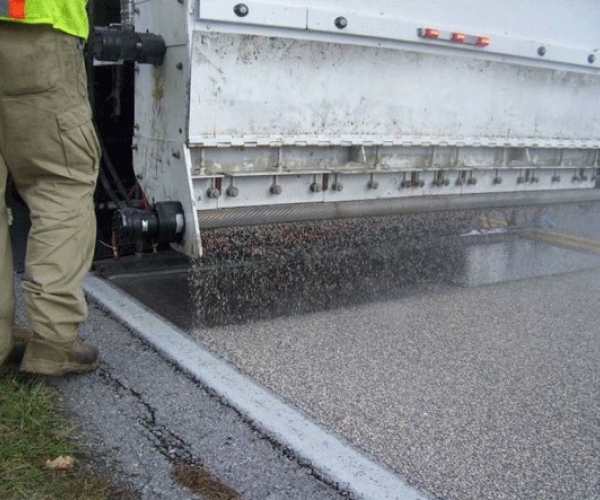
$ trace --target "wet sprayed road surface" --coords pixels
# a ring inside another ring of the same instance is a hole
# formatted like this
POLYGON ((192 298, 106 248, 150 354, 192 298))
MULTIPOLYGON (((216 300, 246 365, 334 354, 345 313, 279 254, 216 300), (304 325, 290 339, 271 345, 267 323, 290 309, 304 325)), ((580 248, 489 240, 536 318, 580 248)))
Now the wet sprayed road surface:
MULTIPOLYGON (((600 394, 598 304, 600 297, 600 257, 590 244, 583 253, 558 237, 553 245, 527 232, 472 234, 466 238, 438 232, 434 238, 397 237, 393 226, 381 246, 371 239, 353 250, 341 240, 319 247, 319 251, 268 258, 258 244, 242 259, 225 259, 225 265, 195 266, 191 273, 170 274, 167 287, 155 277, 117 278, 113 281, 158 311, 164 310, 204 345, 391 468, 417 488, 439 499, 600 499, 600 394), (290 266, 304 279, 294 288, 290 266)), ((561 208, 534 214, 536 226, 548 232, 567 233, 586 239, 600 239, 597 206, 561 208)))

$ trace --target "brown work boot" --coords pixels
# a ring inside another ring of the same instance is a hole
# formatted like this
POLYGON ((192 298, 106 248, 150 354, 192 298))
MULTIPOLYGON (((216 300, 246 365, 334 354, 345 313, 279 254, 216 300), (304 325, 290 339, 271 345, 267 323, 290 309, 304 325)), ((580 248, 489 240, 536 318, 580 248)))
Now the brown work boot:
POLYGON ((21 323, 18 323, 13 329, 13 337, 14 343, 12 349, 4 360, 4 364, 9 365, 17 365, 21 363, 25 352, 26 342, 32 338, 32 334, 27 329, 23 327, 21 323))
POLYGON ((21 341, 16 341, 12 349, 5 360, 5 364, 15 365, 21 363, 22 359, 23 359, 26 347, 26 343, 21 341))
POLYGON ((20 366, 21 371, 29 373, 52 376, 63 376, 63 375, 84 373, 96 369, 99 365, 100 360, 98 350, 94 347, 77 340, 65 343, 51 343, 44 340, 37 339, 28 342, 23 359, 20 366))

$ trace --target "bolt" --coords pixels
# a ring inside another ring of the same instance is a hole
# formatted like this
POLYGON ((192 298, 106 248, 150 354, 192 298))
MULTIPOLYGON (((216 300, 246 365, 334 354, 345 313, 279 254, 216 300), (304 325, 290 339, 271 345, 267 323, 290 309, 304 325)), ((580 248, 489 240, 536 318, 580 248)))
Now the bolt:
POLYGON ((343 189, 343 184, 339 182, 334 182, 332 185, 332 190, 337 192, 341 192, 343 189))
POLYGON ((418 186, 422 188, 423 187, 425 186, 425 181, 423 180, 419 180, 418 185, 418 186))
POLYGON ((181 70, 183 70, 183 63, 180 62, 176 64, 176 69, 181 70))
POLYGON ((462 176, 461 176, 457 178, 456 183, 457 186, 463 186, 464 184, 464 180, 462 176))
POLYGON ((276 195, 280 195, 282 192, 282 186, 277 184, 272 184, 270 187, 270 193, 276 195))
POLYGON ((588 176, 585 174, 584 173, 581 177, 581 181, 585 182, 588 181, 588 176))
POLYGON ((517 179, 517 184, 524 184, 525 182, 525 177, 521 176, 520 175, 517 179))
POLYGON ((469 177, 468 181, 467 181, 469 185, 476 185, 477 183, 477 178, 471 177, 469 177))
POLYGON ((320 193, 322 188, 321 187, 318 183, 314 182, 310 185, 310 190, 314 193, 320 193))
POLYGON ((502 184, 503 180, 501 177, 498 176, 493 179, 493 183, 497 185, 502 184))
POLYGON ((401 188, 407 188, 411 186, 412 185, 411 181, 407 180, 402 180, 400 184, 401 188))
POLYGON ((532 176, 530 180, 531 183, 539 183, 540 179, 540 178, 536 176, 532 176))
POLYGON ((542 57, 546 55, 547 51, 546 47, 542 46, 540 46, 537 51, 538 55, 542 57))
POLYGON ((234 13, 239 17, 243 17, 247 16, 249 12, 249 7, 248 9, 247 5, 241 3, 234 6, 234 13))
POLYGON ((580 178, 576 175, 575 174, 572 178, 572 182, 579 182, 580 180, 580 178))
POLYGON ((210 198, 215 199, 219 198, 220 194, 219 190, 217 189, 213 186, 207 190, 207 196, 210 198))
POLYGON ((450 182, 451 181, 447 178, 446 177, 443 181, 443 185, 445 186, 449 186, 450 182))
POLYGON ((348 24, 347 18, 339 16, 341 17, 336 18, 335 21, 335 25, 339 30, 346 28, 348 24))
POLYGON ((551 180, 553 183, 557 183, 561 181, 561 176, 559 175, 554 175, 551 180))
POLYGON ((588 63, 592 64, 594 63, 596 59, 594 54, 590 54, 587 59, 588 63))
POLYGON ((179 159, 180 157, 180 152, 176 150, 174 150, 173 152, 172 150, 172 155, 174 158, 179 159))
POLYGON ((373 180, 368 180, 370 181, 366 184, 369 189, 376 190, 379 188, 379 184, 377 181, 373 180))
POLYGON ((237 197, 239 193, 239 189, 236 187, 232 185, 226 189, 226 194, 231 197, 237 197))

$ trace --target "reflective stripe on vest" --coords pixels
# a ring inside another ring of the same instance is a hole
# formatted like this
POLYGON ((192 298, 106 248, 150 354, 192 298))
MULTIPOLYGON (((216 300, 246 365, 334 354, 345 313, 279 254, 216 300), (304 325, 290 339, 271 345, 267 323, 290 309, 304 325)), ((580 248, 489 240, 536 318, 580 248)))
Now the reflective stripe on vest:
POLYGON ((17 19, 25 19, 25 4, 26 0, 0 0, 0 15, 8 18, 17 19))

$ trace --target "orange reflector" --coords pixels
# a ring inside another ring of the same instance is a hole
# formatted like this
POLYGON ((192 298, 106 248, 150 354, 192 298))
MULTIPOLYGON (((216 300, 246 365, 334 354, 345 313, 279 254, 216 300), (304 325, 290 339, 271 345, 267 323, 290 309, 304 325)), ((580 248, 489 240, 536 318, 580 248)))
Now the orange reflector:
MULTIPOLYGON (((25 19, 25 0, 8 0, 8 17, 14 19, 25 19)), ((6 2, 3 3, 6 5, 6 2)))
POLYGON ((463 33, 459 33, 457 32, 452 34, 452 39, 451 37, 452 42, 459 43, 464 43, 466 40, 466 35, 463 33))
POLYGON ((440 34, 439 30, 434 28, 426 28, 423 33, 423 36, 427 38, 438 38, 440 34))
POLYGON ((490 45, 490 41, 489 37, 481 36, 477 38, 476 45, 483 47, 486 47, 490 45))

